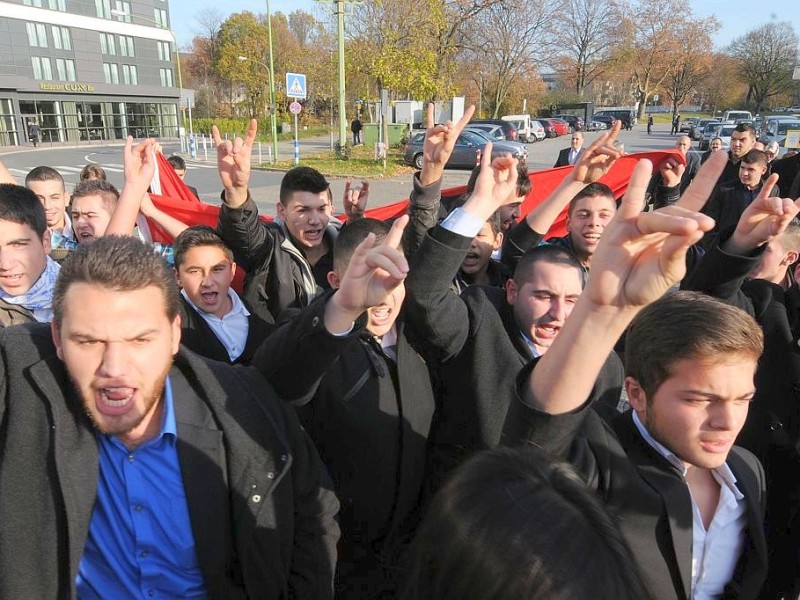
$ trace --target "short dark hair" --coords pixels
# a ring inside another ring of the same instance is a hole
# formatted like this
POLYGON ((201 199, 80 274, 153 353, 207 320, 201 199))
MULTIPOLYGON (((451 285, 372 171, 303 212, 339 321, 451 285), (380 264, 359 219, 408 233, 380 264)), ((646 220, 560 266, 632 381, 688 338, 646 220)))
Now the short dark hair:
POLYGON ((760 164, 765 166, 768 164, 769 160, 766 153, 762 150, 755 149, 751 149, 741 158, 741 162, 748 164, 760 164))
POLYGON ((75 187, 72 194, 72 202, 79 198, 97 195, 102 198, 104 206, 110 214, 115 210, 120 193, 111 183, 104 180, 86 180, 78 183, 75 187))
POLYGON ((320 172, 313 168, 304 166, 299 166, 288 171, 284 176, 281 182, 279 199, 281 204, 287 205, 291 198, 293 193, 297 191, 306 192, 317 194, 327 191, 330 199, 330 184, 320 172))
POLYGON ((368 218, 361 218, 347 223, 338 234, 334 243, 333 264, 334 270, 339 276, 343 276, 357 246, 366 238, 369 233, 374 233, 376 237, 376 244, 380 244, 387 236, 391 228, 387 223, 376 219, 368 218))
POLYGON ((522 285, 531 279, 534 268, 537 263, 543 262, 571 267, 576 269, 582 282, 584 278, 582 265, 576 256, 565 249, 552 244, 542 243, 524 253, 517 264, 512 278, 520 285, 522 285))
POLYGON ((114 291, 132 291, 154 286, 161 291, 167 316, 172 321, 178 313, 179 307, 178 288, 173 271, 161 257, 155 254, 151 247, 134 237, 109 235, 97 239, 90 244, 80 244, 62 265, 56 284, 53 299, 54 322, 60 326, 65 312, 65 297, 71 284, 82 283, 96 285, 114 291))
POLYGON ((553 461, 550 456, 538 448, 498 448, 477 454, 460 467, 436 495, 411 547, 411 564, 402 598, 409 600, 514 600, 540 598, 559 600, 594 597, 634 600, 653 598, 639 572, 634 557, 623 536, 601 501, 567 463, 553 461))
POLYGON ((734 128, 735 132, 745 133, 749 133, 754 138, 756 138, 756 130, 751 124, 747 123, 738 123, 734 128))
MULTIPOLYGON (((527 197, 533 187, 528 173, 527 164, 525 160, 518 160, 517 173, 516 197, 527 197)), ((471 194, 474 190, 476 182, 481 170, 480 164, 473 168, 469 179, 467 183, 466 195, 471 194)))
POLYGON ((35 194, 27 188, 14 184, 0 184, 0 221, 7 221, 29 226, 41 240, 47 228, 46 216, 44 207, 35 194))
POLYGON ((610 187, 602 183, 595 182, 590 184, 573 197, 568 206, 568 215, 571 216, 578 202, 583 199, 589 197, 607 197, 616 203, 613 192, 610 187))
POLYGON ((209 246, 216 247, 222 250, 227 258, 232 262, 234 261, 232 250, 226 245, 215 229, 206 225, 198 225, 187 228, 176 237, 173 248, 174 252, 174 268, 177 270, 181 266, 186 252, 192 248, 209 246))
POLYGON ((682 360, 704 360, 719 361, 732 355, 750 357, 757 362, 763 351, 763 334, 761 328, 751 316, 741 310, 698 292, 681 291, 670 293, 646 307, 635 317, 627 333, 625 347, 625 373, 638 382, 650 400, 664 381, 670 377, 673 365, 682 360))
POLYGON ((59 181, 64 187, 64 180, 61 174, 57 170, 47 166, 38 166, 34 168, 26 175, 25 182, 26 187, 32 182, 59 181))
POLYGON ((94 179, 102 180, 106 180, 107 178, 105 171, 101 166, 95 163, 91 163, 84 166, 80 173, 79 178, 81 182, 94 179))
POLYGON ((186 165, 185 161, 181 156, 177 155, 172 155, 167 158, 167 162, 176 170, 181 170, 186 171, 186 165))

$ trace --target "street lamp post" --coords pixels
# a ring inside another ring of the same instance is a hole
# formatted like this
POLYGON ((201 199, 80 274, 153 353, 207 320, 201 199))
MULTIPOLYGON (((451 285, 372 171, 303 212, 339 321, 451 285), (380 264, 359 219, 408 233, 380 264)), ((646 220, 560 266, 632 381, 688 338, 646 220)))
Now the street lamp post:
MULTIPOLYGON (((145 22, 153 25, 160 29, 164 29, 172 36, 174 45, 177 70, 177 74, 179 91, 179 106, 181 113, 181 125, 184 125, 184 117, 182 101, 182 92, 183 88, 181 64, 179 55, 177 38, 173 30, 157 22, 153 19, 140 15, 136 15, 136 18, 145 22)), ((187 97, 187 102, 189 117, 189 130, 190 138, 193 137, 193 133, 191 109, 191 105, 187 97)), ((121 10, 114 9, 109 12, 115 16, 132 17, 132 14, 121 10)))
MULTIPOLYGON (((344 24, 345 0, 316 0, 320 2, 334 3, 337 17, 337 41, 338 53, 339 107, 339 148, 343 150, 347 143, 346 94, 345 78, 344 33, 344 24)), ((352 2, 357 0, 346 0, 352 2)))
MULTIPOLYGON (((269 66, 259 60, 241 55, 237 57, 239 61, 252 61, 268 69, 269 74, 270 100, 270 120, 272 141, 273 153, 273 160, 278 161, 278 146, 276 120, 275 86, 274 81, 274 71, 271 60, 269 66)), ((271 55, 271 32, 270 34, 270 57, 271 55)))

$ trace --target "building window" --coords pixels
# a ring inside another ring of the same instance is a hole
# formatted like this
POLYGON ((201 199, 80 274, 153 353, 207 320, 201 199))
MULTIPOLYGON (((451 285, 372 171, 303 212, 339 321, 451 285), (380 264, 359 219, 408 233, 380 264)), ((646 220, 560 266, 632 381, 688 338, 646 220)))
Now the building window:
POLYGON ((164 61, 171 61, 171 55, 170 42, 157 41, 158 48, 158 52, 159 60, 164 61))
POLYGON ((26 23, 26 28, 30 46, 48 48, 46 30, 45 25, 36 23, 26 23))
POLYGON ((121 35, 119 37, 120 55, 130 57, 135 57, 134 46, 134 37, 121 35))
POLYGON ((160 75, 161 83, 162 87, 173 87, 172 73, 172 69, 166 68, 162 68, 158 71, 160 71, 160 75))
POLYGON ((113 34, 100 33, 101 52, 104 54, 116 55, 115 38, 113 34))
POLYGON ((110 0, 95 0, 96 12, 98 17, 109 19, 112 17, 111 13, 110 0))
POLYGON ((52 67, 50 59, 46 57, 31 56, 33 70, 35 79, 44 80, 52 80, 53 76, 52 67))
POLYGON ((109 84, 119 84, 119 74, 118 65, 115 63, 103 63, 103 67, 105 82, 109 84))
POLYGON ((66 12, 66 0, 48 0, 48 7, 52 10, 57 10, 62 12, 66 12))
POLYGON ((138 85, 138 73, 136 65, 122 65, 123 73, 123 82, 127 85, 138 85))
POLYGON ((119 21, 123 21, 129 23, 131 22, 131 7, 130 2, 121 0, 114 0, 114 17, 119 21))
POLYGON ((52 31, 54 48, 61 50, 72 50, 70 30, 66 27, 52 26, 52 31))
POLYGON ((31 6, 35 7, 42 8, 42 0, 24 0, 23 3, 26 6, 31 6))
POLYGON ((56 58, 56 68, 59 80, 64 81, 76 81, 77 79, 76 75, 75 64, 72 59, 68 59, 56 58))
POLYGON ((163 9, 155 8, 154 10, 154 14, 156 25, 163 28, 168 28, 167 15, 167 11, 163 9))

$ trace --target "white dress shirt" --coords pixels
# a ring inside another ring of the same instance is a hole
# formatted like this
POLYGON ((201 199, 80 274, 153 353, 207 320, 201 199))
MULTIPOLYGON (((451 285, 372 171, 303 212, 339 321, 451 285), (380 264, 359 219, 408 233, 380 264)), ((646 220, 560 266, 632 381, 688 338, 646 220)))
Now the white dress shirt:
MULTIPOLYGON (((735 568, 744 547, 744 531, 747 525, 746 506, 744 496, 736 485, 736 478, 727 464, 710 471, 715 480, 720 485, 720 497, 710 527, 706 529, 696 500, 691 496, 693 523, 692 567, 691 596, 692 600, 709 600, 719 597, 725 586, 733 577, 735 568)), ((633 420, 644 440, 679 470, 685 476, 688 470, 682 460, 652 437, 640 420, 636 412, 632 411, 633 420)))
POLYGON ((183 289, 181 293, 187 301, 208 324, 219 340, 225 347, 231 361, 235 361, 244 351, 249 330, 249 322, 248 318, 250 314, 234 290, 229 288, 228 295, 232 302, 231 310, 221 318, 203 311, 193 304, 183 289))

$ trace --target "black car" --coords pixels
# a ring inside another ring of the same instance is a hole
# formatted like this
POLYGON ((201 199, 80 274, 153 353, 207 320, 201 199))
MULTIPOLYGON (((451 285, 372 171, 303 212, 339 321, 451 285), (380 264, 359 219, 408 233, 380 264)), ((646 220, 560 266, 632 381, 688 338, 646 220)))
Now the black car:
POLYGON ((614 125, 616 123, 617 119, 611 116, 605 115, 594 115, 591 119, 592 121, 601 122, 605 124, 607 129, 611 129, 614 125))
POLYGON ((517 128, 513 123, 499 119, 474 119, 468 124, 488 124, 501 126, 506 140, 513 141, 519 141, 517 128))

